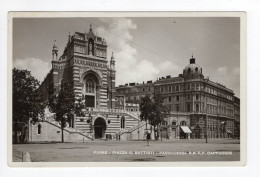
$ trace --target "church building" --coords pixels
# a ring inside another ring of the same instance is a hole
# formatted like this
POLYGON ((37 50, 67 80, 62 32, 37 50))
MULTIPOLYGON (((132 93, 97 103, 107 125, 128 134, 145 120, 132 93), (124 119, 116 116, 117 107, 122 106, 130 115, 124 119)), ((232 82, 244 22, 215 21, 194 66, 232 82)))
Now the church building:
MULTIPOLYGON (((169 108, 170 113, 165 115, 165 119, 158 131, 161 138, 170 139, 175 139, 204 138, 207 136, 211 138, 224 138, 234 136, 234 133, 240 131, 234 127, 235 114, 239 108, 239 98, 234 97, 234 92, 230 89, 219 83, 214 82, 204 77, 202 69, 196 62, 196 59, 192 56, 188 65, 184 68, 183 72, 176 77, 167 76, 159 78, 155 81, 149 81, 141 83, 132 83, 116 86, 115 80, 116 76, 115 64, 116 65, 114 54, 108 54, 107 51, 108 46, 105 39, 96 35, 90 25, 89 31, 84 33, 76 32, 69 36, 64 50, 61 54, 55 40, 52 51, 52 67, 39 88, 47 100, 49 87, 53 85, 57 93, 60 89, 63 82, 72 82, 76 98, 82 98, 86 106, 83 117, 76 117, 68 123, 64 131, 64 137, 65 141, 74 142, 81 142, 99 139, 114 140, 122 140, 145 139, 145 134, 150 127, 144 122, 140 121, 139 105, 142 97, 146 94, 152 94, 159 91, 164 97, 164 105, 169 108)), ((61 128, 59 123, 55 119, 55 114, 50 112, 46 109, 45 116, 43 120, 34 125, 30 124, 28 130, 29 141, 61 141, 61 128)), ((239 120, 239 115, 236 113, 236 120, 239 120)))
MULTIPOLYGON (((95 35, 91 24, 88 33, 75 32, 72 36, 69 34, 67 43, 63 52, 60 56, 58 48, 55 40, 52 51, 52 68, 45 78, 40 87, 41 92, 42 92, 47 100, 48 96, 48 89, 52 84, 57 92, 60 90, 62 83, 72 81, 76 98, 82 98, 85 103, 84 117, 75 117, 68 125, 65 129, 65 141, 76 141, 100 139, 137 139, 137 130, 139 133, 144 130, 144 123, 140 122, 139 117, 135 114, 129 113, 124 110, 115 109, 115 105, 117 98, 115 98, 115 79, 116 75, 115 66, 115 59, 112 52, 110 59, 108 61, 107 47, 108 47, 105 39, 99 36, 95 35)), ((51 141, 49 140, 60 141, 60 127, 59 123, 55 121, 55 115, 46 110, 45 120, 37 125, 31 127, 33 133, 29 139, 32 141, 51 141)), ((123 106, 126 103, 122 102, 123 106)))

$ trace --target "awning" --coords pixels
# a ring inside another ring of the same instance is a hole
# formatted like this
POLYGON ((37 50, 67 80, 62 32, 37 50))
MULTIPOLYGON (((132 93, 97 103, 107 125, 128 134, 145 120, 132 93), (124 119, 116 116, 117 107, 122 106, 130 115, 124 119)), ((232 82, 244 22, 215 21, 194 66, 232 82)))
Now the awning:
POLYGON ((182 129, 184 133, 192 133, 192 132, 188 126, 181 126, 181 130, 182 129))
POLYGON ((232 131, 227 129, 227 133, 233 134, 232 133, 232 131))

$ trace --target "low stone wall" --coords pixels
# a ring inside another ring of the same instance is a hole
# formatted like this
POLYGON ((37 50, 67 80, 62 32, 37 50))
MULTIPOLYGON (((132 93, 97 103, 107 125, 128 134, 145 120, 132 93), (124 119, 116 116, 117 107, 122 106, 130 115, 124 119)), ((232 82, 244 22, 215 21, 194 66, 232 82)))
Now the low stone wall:
MULTIPOLYGON (((44 122, 40 122, 34 125, 30 125, 29 128, 29 142, 61 142, 62 131, 60 127, 50 122, 42 121, 44 122)), ((64 142, 76 142, 91 141, 91 139, 77 132, 71 132, 65 129, 64 130, 64 142)))

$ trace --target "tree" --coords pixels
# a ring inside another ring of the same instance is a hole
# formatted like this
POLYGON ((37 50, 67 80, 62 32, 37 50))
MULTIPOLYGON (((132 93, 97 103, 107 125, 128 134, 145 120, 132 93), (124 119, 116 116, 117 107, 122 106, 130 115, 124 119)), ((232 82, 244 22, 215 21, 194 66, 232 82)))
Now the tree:
POLYGON ((146 121, 146 130, 147 128, 147 123, 150 119, 151 120, 153 105, 151 98, 151 95, 147 94, 145 96, 141 98, 141 102, 139 108, 140 106, 140 113, 141 111, 140 115, 141 121, 146 121))
POLYGON ((61 140, 63 144, 64 140, 64 127, 65 129, 67 123, 70 123, 73 119, 75 114, 78 116, 83 116, 82 110, 85 106, 81 99, 76 99, 75 96, 76 96, 73 89, 73 84, 68 82, 64 82, 66 83, 62 83, 61 88, 58 94, 57 93, 57 92, 53 86, 53 84, 50 85, 48 89, 49 94, 48 99, 48 105, 50 109, 50 111, 56 113, 56 121, 60 122, 62 134, 61 140))
POLYGON ((18 124, 20 123, 27 124, 31 118, 32 123, 33 122, 38 122, 40 117, 44 114, 45 103, 42 95, 38 88, 40 83, 39 81, 32 76, 30 71, 26 70, 20 70, 14 67, 13 72, 13 121, 14 125, 13 129, 15 133, 15 135, 14 142, 18 142, 18 136, 17 138, 18 128, 18 124))
MULTIPOLYGON (((163 97, 159 92, 155 92, 153 97, 150 96, 152 95, 146 95, 141 99, 140 108, 141 113, 140 116, 141 120, 145 120, 147 122, 153 127, 154 131, 154 136, 157 141, 158 138, 158 133, 156 130, 156 126, 158 130, 158 127, 164 119, 164 114, 168 112, 169 111, 166 106, 163 105, 163 97)), ((146 124, 146 128, 147 130, 147 126, 146 124)))
POLYGON ((158 132, 159 131, 155 132, 156 126, 158 131, 159 126, 164 120, 165 114, 169 113, 170 110, 169 109, 167 106, 163 105, 163 101, 164 99, 161 93, 160 92, 156 92, 154 93, 153 102, 153 113, 152 111, 153 116, 151 118, 150 123, 154 128, 154 135, 156 140, 158 140, 159 137, 158 132))

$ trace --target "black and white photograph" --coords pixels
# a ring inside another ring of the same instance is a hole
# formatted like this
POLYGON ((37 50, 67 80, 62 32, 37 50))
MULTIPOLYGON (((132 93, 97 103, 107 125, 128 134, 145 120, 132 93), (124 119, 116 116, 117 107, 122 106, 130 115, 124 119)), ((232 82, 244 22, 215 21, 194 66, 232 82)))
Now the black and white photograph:
POLYGON ((9 124, 9 160, 12 165, 26 163, 27 167, 34 166, 39 161, 42 167, 52 162, 118 162, 138 166, 144 164, 148 166, 164 162, 177 164, 185 162, 193 164, 204 162, 224 166, 231 164, 241 165, 245 163, 246 130, 245 123, 246 117, 241 114, 243 100, 245 92, 241 92, 241 78, 245 71, 241 63, 246 61, 241 54, 245 49, 242 44, 243 12, 232 15, 210 14, 190 15, 149 13, 143 14, 136 12, 135 15, 124 13, 89 13, 80 16, 75 12, 68 15, 60 15, 44 12, 28 12, 25 16, 20 13, 9 14, 11 28, 9 30, 11 57, 12 82, 11 87, 11 112, 8 116, 9 124))

